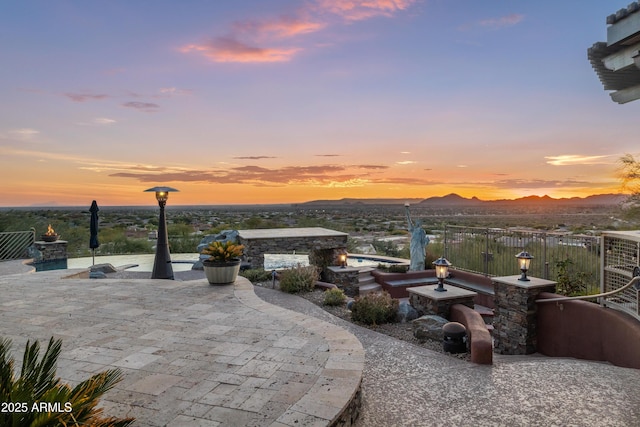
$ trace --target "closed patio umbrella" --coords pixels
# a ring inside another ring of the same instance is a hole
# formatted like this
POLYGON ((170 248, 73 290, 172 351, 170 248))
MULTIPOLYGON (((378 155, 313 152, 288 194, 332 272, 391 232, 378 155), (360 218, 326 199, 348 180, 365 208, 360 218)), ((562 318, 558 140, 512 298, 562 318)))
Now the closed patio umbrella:
POLYGON ((90 241, 89 245, 92 250, 93 256, 93 265, 95 265, 95 249, 100 246, 98 239, 98 226, 99 220, 98 213, 99 209, 96 201, 94 199, 90 208, 91 217, 90 222, 90 241))

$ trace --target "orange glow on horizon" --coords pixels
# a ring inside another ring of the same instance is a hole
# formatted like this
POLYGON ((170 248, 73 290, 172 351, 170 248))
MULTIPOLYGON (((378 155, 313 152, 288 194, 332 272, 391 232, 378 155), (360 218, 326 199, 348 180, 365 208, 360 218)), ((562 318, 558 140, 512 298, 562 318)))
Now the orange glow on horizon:
POLYGON ((180 190, 170 194, 168 205, 209 205, 278 204, 301 203, 316 200, 337 200, 345 198, 362 199, 398 199, 399 203, 406 199, 426 199, 432 197, 441 197, 454 193, 465 198, 475 197, 484 201, 507 199, 515 199, 530 196, 548 196, 556 199, 578 197, 582 198, 596 194, 620 193, 619 188, 614 186, 606 186, 572 190, 566 189, 538 189, 529 189, 525 190, 480 188, 474 189, 440 186, 436 189, 415 187, 395 187, 379 184, 353 188, 333 188, 321 187, 311 188, 304 186, 256 187, 236 184, 221 185, 168 182, 164 183, 133 184, 113 186, 103 185, 55 185, 34 187, 14 188, 7 191, 0 202, 1 206, 17 207, 22 206, 89 206, 92 200, 97 200, 100 205, 119 206, 156 206, 156 199, 143 191, 153 185, 168 185, 180 190))

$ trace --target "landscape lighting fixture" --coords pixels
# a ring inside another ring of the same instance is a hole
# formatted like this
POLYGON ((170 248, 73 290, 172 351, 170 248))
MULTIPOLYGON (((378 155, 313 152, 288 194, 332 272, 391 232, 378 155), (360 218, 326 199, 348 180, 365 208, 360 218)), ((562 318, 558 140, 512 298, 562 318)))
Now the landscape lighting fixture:
POLYGON ((174 279, 174 275, 171 263, 165 213, 165 207, 169 192, 176 192, 180 190, 169 187, 154 187, 143 191, 148 192, 154 192, 160 208, 158 227, 158 232, 154 264, 151 279, 174 279))
POLYGON ((341 267, 342 268, 346 268, 347 260, 347 254, 343 253, 339 256, 341 267))
POLYGON ((522 273, 521 277, 517 280, 524 281, 529 281, 526 275, 526 273, 529 269, 531 261, 534 257, 526 251, 524 250, 517 254, 516 257, 518 261, 518 266, 522 273))
POLYGON ((435 291, 441 292, 448 291, 443 287, 444 280, 448 275, 448 268, 452 265, 446 258, 442 257, 433 262, 436 272, 436 276, 438 279, 439 284, 435 291))

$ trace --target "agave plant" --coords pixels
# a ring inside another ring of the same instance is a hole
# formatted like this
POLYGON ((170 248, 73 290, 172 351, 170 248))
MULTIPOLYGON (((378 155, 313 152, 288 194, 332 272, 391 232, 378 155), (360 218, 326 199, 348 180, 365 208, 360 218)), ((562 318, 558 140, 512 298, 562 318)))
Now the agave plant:
POLYGON ((10 355, 11 340, 0 338, 0 401, 3 406, 0 411, 0 425, 16 427, 83 426, 104 427, 123 427, 131 424, 135 418, 126 418, 104 417, 102 408, 97 408, 99 398, 122 379, 122 371, 115 369, 96 374, 72 388, 55 377, 62 341, 52 337, 42 358, 39 361, 40 345, 38 341, 26 344, 20 376, 16 378, 14 370, 15 361, 10 355))
POLYGON ((225 262, 240 257, 243 253, 244 246, 236 244, 231 241, 222 242, 218 241, 212 241, 207 247, 202 250, 202 254, 209 255, 208 261, 221 261, 225 262))

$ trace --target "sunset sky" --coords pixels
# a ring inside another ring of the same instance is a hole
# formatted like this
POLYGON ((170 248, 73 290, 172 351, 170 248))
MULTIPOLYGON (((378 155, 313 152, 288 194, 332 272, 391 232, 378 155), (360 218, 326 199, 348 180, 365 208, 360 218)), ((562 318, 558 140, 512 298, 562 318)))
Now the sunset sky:
POLYGON ((401 0, 31 1, 0 2, 0 177, 2 184, 0 206, 90 205, 93 198, 101 205, 143 205, 156 203, 144 190, 160 184, 180 189, 168 199, 172 205, 282 203, 350 197, 424 198, 452 193, 489 200, 534 195, 569 197, 622 191, 616 173, 618 159, 626 153, 639 154, 637 131, 640 101, 619 105, 610 99, 587 60, 587 49, 596 41, 606 41, 606 16, 627 5, 631 0, 539 0, 535 1, 475 0, 401 0))

